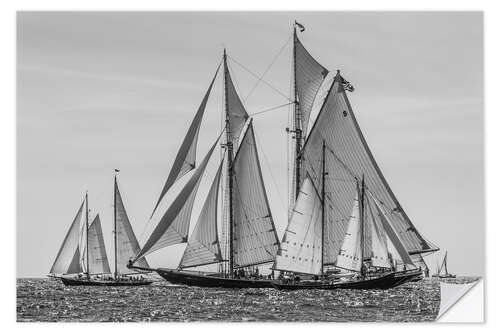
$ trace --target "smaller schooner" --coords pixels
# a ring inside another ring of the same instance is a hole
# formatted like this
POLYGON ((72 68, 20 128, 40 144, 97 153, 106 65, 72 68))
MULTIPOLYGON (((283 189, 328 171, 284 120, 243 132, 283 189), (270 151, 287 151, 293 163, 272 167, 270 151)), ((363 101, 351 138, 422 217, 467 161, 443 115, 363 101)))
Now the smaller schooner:
POLYGON ((443 278, 456 278, 456 275, 449 273, 447 269, 447 250, 440 266, 437 267, 437 271, 436 274, 432 275, 432 277, 443 278))
MULTIPOLYGON (((114 248, 115 254, 113 275, 111 272, 105 247, 99 214, 97 214, 89 226, 88 194, 87 193, 71 225, 48 276, 61 279, 64 285, 71 286, 135 286, 148 285, 153 282, 145 279, 141 275, 137 277, 131 276, 139 273, 126 267, 128 261, 136 255, 140 250, 139 244, 134 233, 126 212, 118 186, 116 174, 119 170, 115 170, 114 187, 114 248), (85 204, 85 213, 82 212, 85 204)), ((149 267, 145 258, 141 259, 141 265, 149 267)))

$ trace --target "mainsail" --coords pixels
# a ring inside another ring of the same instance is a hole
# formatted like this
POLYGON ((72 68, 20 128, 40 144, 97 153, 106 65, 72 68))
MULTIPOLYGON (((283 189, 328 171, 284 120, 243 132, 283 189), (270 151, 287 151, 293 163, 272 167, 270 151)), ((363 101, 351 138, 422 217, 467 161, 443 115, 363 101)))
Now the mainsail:
POLYGON ((235 267, 240 267, 272 262, 279 248, 279 243, 263 181, 259 161, 252 122, 250 121, 233 163, 234 181, 233 204, 234 223, 233 228, 233 255, 235 267))
MULTIPOLYGON (((115 232, 116 250, 115 254, 116 266, 116 275, 122 275, 136 273, 136 271, 131 270, 126 267, 129 261, 130 260, 135 258, 140 251, 140 247, 126 212, 116 178, 115 177, 114 185, 115 197, 114 195, 115 203, 115 232)), ((149 267, 146 258, 141 258, 136 262, 139 267, 149 267)))
POLYGON ((328 179, 325 185, 327 195, 325 206, 332 206, 326 210, 326 220, 330 222, 325 227, 325 256, 324 261, 327 265, 335 262, 349 219, 352 206, 353 190, 350 183, 364 175, 366 186, 383 204, 389 213, 385 215, 406 248, 411 253, 419 253, 435 250, 423 238, 415 228, 405 213, 385 180, 370 151, 359 128, 345 92, 343 78, 337 73, 302 151, 303 167, 301 171, 302 175, 310 174, 317 188, 321 183, 321 148, 324 140, 330 155, 334 158, 329 158, 326 167, 328 179))
POLYGON ((229 125, 227 129, 230 142, 232 142, 235 149, 237 148, 238 140, 240 136, 242 130, 248 118, 248 115, 239 97, 232 80, 229 71, 227 64, 227 59, 228 58, 224 57, 224 70, 225 80, 224 80, 226 87, 225 86, 227 108, 228 124, 229 125))
POLYGON ((318 275, 322 270, 322 262, 321 258, 322 254, 322 221, 321 216, 322 208, 321 199, 308 176, 303 182, 281 243, 281 248, 276 257, 274 268, 279 270, 318 275))
POLYGON ((50 271, 51 274, 71 274, 80 272, 79 257, 80 259, 79 242, 79 229, 81 221, 84 202, 83 201, 67 233, 50 271))
POLYGON ((185 268, 216 263, 222 260, 221 252, 217 229, 217 217, 218 195, 221 178, 222 168, 224 159, 222 160, 215 176, 193 232, 190 237, 179 265, 180 268, 185 268))
POLYGON ((99 216, 97 214, 93 221, 88 230, 88 249, 89 253, 88 256, 89 263, 88 265, 89 269, 88 273, 97 274, 107 274, 111 273, 106 252, 105 247, 101 224, 99 216))
POLYGON ((357 192, 352 209, 352 210, 343 242, 338 254, 335 266, 341 268, 360 272, 362 267, 361 249, 362 245, 362 234, 361 236, 362 229, 361 225, 359 197, 357 192))
POLYGON ((314 101, 320 87, 329 71, 316 61, 305 48, 299 40, 295 31, 294 32, 294 50, 295 72, 295 81, 298 100, 298 105, 301 117, 301 127, 304 137, 306 136, 310 116, 314 101))
POLYGON ((152 214, 153 215, 162 199, 174 183, 185 174, 195 168, 196 164, 196 155, 197 141, 200 127, 203 116, 208 99, 220 66, 219 66, 202 101, 182 143, 175 159, 169 175, 161 192, 152 214))
POLYGON ((196 171, 182 189, 160 220, 141 250, 137 255, 134 261, 135 262, 144 256, 150 253, 170 245, 178 244, 187 242, 188 233, 192 210, 198 188, 204 171, 220 137, 219 137, 213 145, 196 171))

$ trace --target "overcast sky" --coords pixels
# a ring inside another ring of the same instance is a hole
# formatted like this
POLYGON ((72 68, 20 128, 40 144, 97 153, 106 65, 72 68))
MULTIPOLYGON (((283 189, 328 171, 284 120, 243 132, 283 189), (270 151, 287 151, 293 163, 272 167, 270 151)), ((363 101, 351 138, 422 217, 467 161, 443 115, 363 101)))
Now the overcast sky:
MULTIPOLYGON (((474 275, 485 274, 484 244, 483 99, 483 42, 482 13, 417 13, 352 12, 294 13, 45 13, 18 13, 17 60, 17 163, 17 277, 43 276, 48 272, 71 222, 87 190, 92 211, 100 213, 108 251, 112 248, 111 237, 113 187, 113 168, 121 168, 120 185, 127 210, 138 238, 142 234, 181 141, 219 63, 224 45, 228 50, 229 56, 255 73, 262 74, 285 44, 284 49, 264 79, 283 93, 289 94, 291 70, 291 27, 295 19, 305 25, 306 31, 300 34, 302 42, 321 64, 332 71, 338 69, 357 89, 349 97, 364 135, 389 184, 416 227, 430 241, 449 252, 449 268, 452 273, 474 275)), ((288 115, 286 108, 255 116, 254 122, 269 199, 280 239, 286 225, 287 177, 286 127, 288 115)), ((220 131, 222 85, 218 78, 204 118, 198 148, 198 159, 202 157, 220 131)), ((283 104, 288 100, 264 84, 260 84, 245 101, 249 114, 283 104)), ((246 98, 257 80, 230 58, 233 77, 242 96, 246 98)), ((158 252, 150 258, 153 266, 177 267, 184 244, 158 252)), ((200 187, 200 194, 207 193, 210 177, 200 187)), ((435 270, 435 255, 428 258, 431 269, 435 270)), ((215 165, 208 172, 213 176, 215 165)))

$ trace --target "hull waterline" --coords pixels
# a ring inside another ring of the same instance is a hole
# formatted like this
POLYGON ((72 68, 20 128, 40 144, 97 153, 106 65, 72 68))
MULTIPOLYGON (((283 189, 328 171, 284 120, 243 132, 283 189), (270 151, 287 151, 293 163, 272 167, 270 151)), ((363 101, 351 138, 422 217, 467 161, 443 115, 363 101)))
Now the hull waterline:
POLYGON ((152 281, 145 280, 141 281, 137 281, 115 280, 111 280, 107 281, 103 280, 102 281, 89 279, 90 280, 84 279, 75 278, 67 277, 60 277, 62 283, 66 286, 100 286, 104 287, 109 286, 107 287, 126 286, 131 287, 138 286, 142 286, 151 285, 152 281))

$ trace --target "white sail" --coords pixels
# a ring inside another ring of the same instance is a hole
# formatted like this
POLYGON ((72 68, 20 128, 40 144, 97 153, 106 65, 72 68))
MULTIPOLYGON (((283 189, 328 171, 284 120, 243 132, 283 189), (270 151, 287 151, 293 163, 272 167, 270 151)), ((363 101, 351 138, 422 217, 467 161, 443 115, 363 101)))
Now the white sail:
POLYGON ((152 214, 153 215, 164 196, 176 181, 188 172, 195 168, 196 164, 196 152, 198 136, 201 123, 209 96, 219 69, 218 67, 217 70, 203 99, 182 143, 175 159, 168 177, 161 192, 152 214))
POLYGON ((239 97, 232 80, 229 71, 226 59, 224 65, 225 83, 227 87, 227 112, 229 124, 229 128, 228 128, 230 140, 233 144, 233 146, 236 150, 239 138, 242 130, 248 118, 248 115, 239 97))
POLYGON ((101 224, 99 216, 97 214, 92 223, 89 227, 88 232, 88 247, 89 273, 94 274, 107 274, 111 273, 106 252, 105 247, 101 224))
POLYGON ((179 267, 184 268, 209 264, 220 262, 222 260, 217 228, 217 215, 218 197, 223 161, 221 162, 206 199, 193 232, 189 239, 185 250, 181 259, 179 267))
MULTIPOLYGON (((136 271, 131 270, 126 267, 129 261, 130 260, 135 258, 140 251, 140 246, 134 233, 126 211, 124 205, 118 185, 115 177, 115 182, 114 186, 115 192, 115 209, 116 219, 115 223, 116 241, 116 275, 123 275, 136 273, 136 271)), ((149 267, 146 258, 141 258, 136 261, 136 266, 145 267, 149 267)))
POLYGON ((80 259, 79 242, 79 229, 81 221, 84 202, 83 201, 67 233, 50 271, 51 274, 71 274, 80 272, 79 257, 80 259))
POLYGON ((196 195, 201 179, 212 153, 216 146, 219 139, 217 139, 196 171, 180 192, 164 214, 139 253, 134 260, 135 262, 144 256, 150 253, 170 245, 178 244, 187 242, 188 233, 192 210, 196 195))
POLYGON ((279 248, 279 244, 263 181, 259 161, 252 122, 250 121, 233 163, 234 178, 233 191, 233 253, 234 267, 239 267, 272 262, 279 248))
POLYGON ((367 222, 370 226, 370 248, 369 257, 371 261, 371 265, 377 267, 392 268, 389 257, 387 241, 387 237, 379 220, 379 218, 373 211, 371 205, 369 205, 369 201, 367 200, 368 211, 367 222))
POLYGON ((324 262, 328 264, 334 263, 340 247, 348 222, 348 217, 352 208, 353 189, 350 185, 355 178, 360 179, 363 174, 366 185, 384 204, 388 208, 390 213, 386 217, 390 222, 408 251, 413 253, 431 251, 436 250, 433 246, 426 242, 413 225, 397 200, 378 167, 368 147, 355 118, 343 86, 343 79, 338 73, 333 82, 305 144, 301 155, 303 160, 301 172, 302 178, 309 174, 318 189, 321 184, 321 157, 323 140, 326 144, 328 158, 325 168, 329 178, 325 183, 325 192, 329 194, 326 200, 326 205, 332 205, 334 209, 326 209, 326 219, 331 222, 325 226, 325 241, 324 262))
POLYGON ((298 38, 296 33, 294 33, 294 45, 295 67, 295 80, 301 118, 301 128, 305 138, 306 135, 311 112, 315 98, 320 87, 329 71, 316 61, 304 47, 298 38))
POLYGON ((352 210, 342 245, 339 251, 335 265, 340 268, 360 272, 362 267, 361 248, 362 229, 361 226, 360 211, 358 194, 356 193, 352 210))
POLYGON ((303 182, 297 199, 282 240, 280 250, 276 256, 274 268, 279 270, 318 275, 321 273, 322 263, 322 218, 321 220, 322 208, 321 200, 309 177, 306 177, 303 182))
POLYGON ((384 230, 391 244, 394 248, 396 253, 401 259, 404 264, 413 265, 413 262, 409 254, 404 245, 400 239, 397 233, 390 223, 386 213, 383 209, 378 201, 369 190, 368 192, 370 197, 377 208, 377 212, 384 230))

